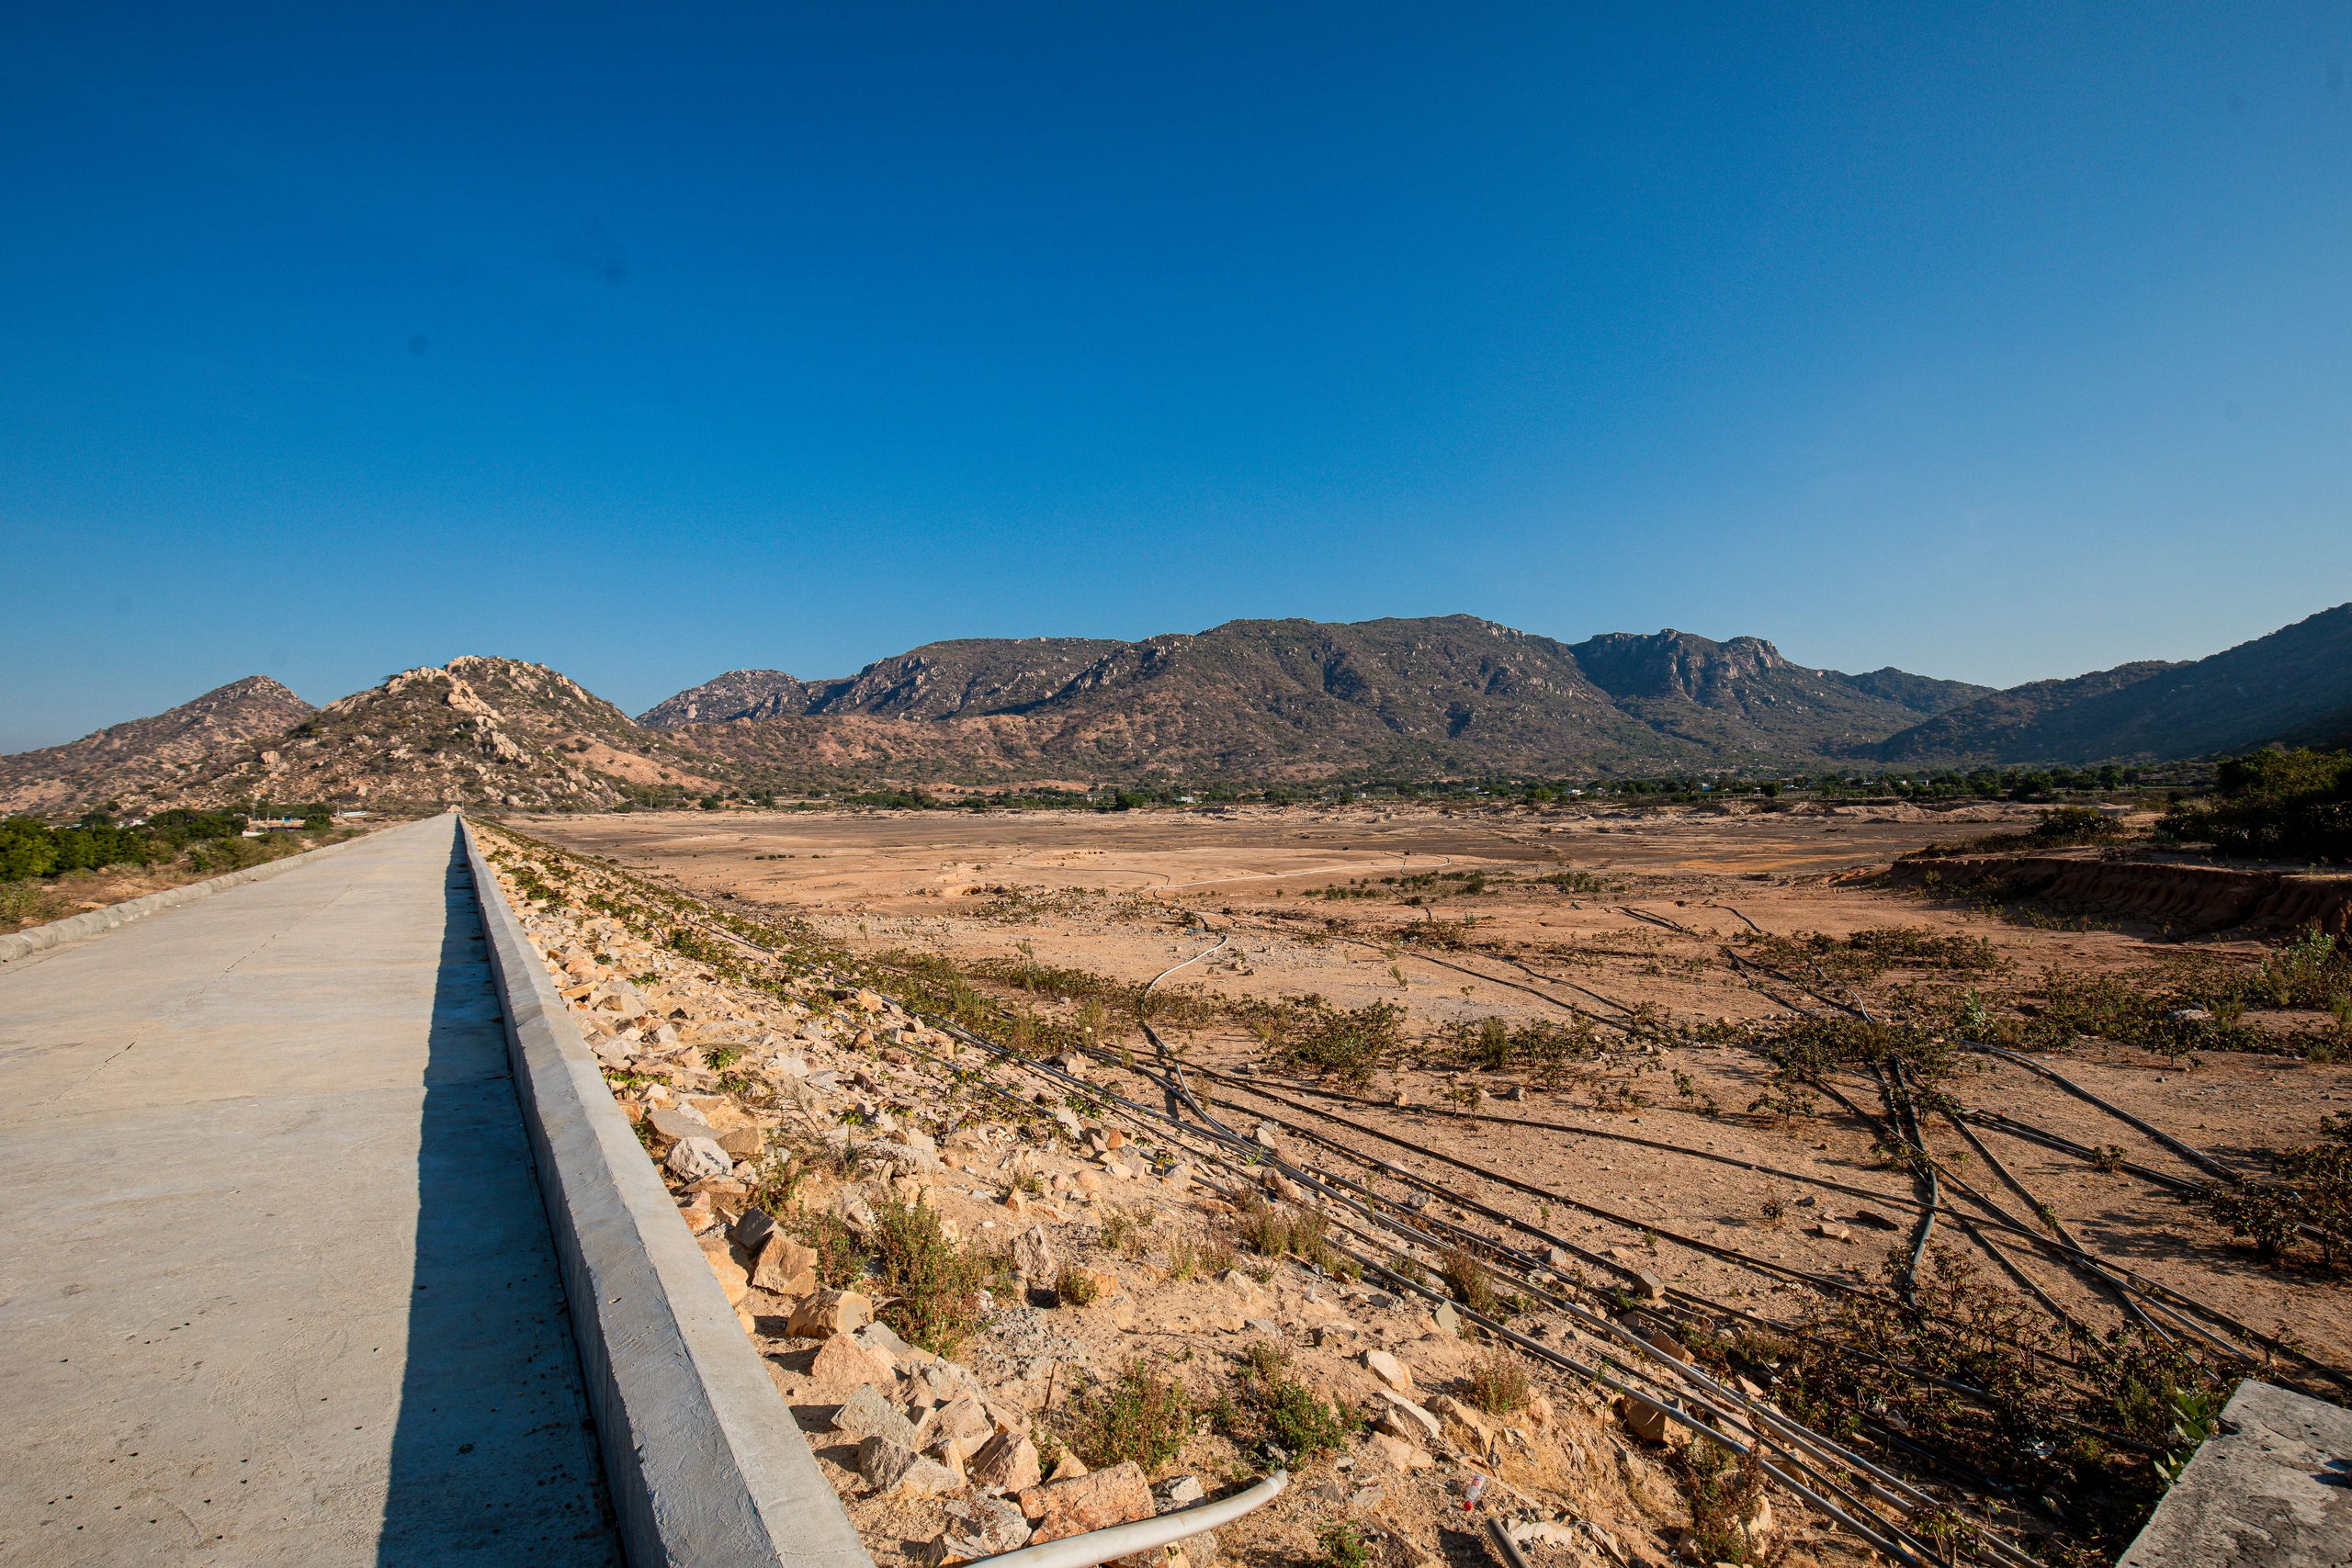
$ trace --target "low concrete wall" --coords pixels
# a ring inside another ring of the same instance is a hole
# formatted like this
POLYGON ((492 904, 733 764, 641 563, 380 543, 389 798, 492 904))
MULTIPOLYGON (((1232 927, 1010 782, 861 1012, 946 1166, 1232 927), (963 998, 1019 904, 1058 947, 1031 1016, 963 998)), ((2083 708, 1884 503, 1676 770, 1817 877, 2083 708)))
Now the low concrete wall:
POLYGON ((2222 1413, 2219 1433, 2204 1442, 2154 1511, 2144 1529, 2118 1560, 2118 1568, 2202 1568, 2223 1563, 2237 1568, 2311 1568, 2352 1562, 2352 1412, 2251 1379, 2241 1385, 2222 1413))
POLYGON ((503 996, 514 1082, 561 1266, 571 1320, 625 1551, 631 1568, 690 1564, 731 1568, 873 1568, 868 1555, 629 1123, 607 1087, 468 827, 465 837, 494 973, 503 996))
POLYGON ((363 840, 353 840, 321 847, 263 864, 106 907, 0 938, 0 962, 20 958, 84 937, 98 934, 137 919, 213 896, 232 887, 274 877, 363 840))

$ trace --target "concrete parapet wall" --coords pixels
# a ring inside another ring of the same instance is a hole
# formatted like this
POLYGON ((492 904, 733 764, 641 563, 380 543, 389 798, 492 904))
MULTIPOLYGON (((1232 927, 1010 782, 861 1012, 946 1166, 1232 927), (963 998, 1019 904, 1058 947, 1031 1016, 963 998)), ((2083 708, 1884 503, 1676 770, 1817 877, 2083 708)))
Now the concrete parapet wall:
POLYGON ((504 1014, 514 1082, 552 1229, 606 1476, 630 1568, 691 1564, 749 1568, 873 1568, 871 1560, 639 1142, 607 1087, 469 828, 465 838, 504 1014))
POLYGON ((2218 1434, 2206 1440, 2159 1504, 2142 1533, 2119 1559, 2119 1568, 2328 1568, 2352 1562, 2352 1412, 2279 1387, 2250 1380, 2241 1384, 2222 1412, 2218 1434))
POLYGON ((21 958, 80 938, 102 933, 130 921, 204 898, 244 884, 269 879, 364 840, 360 839, 320 847, 260 865, 129 900, 0 938, 0 962, 21 958))

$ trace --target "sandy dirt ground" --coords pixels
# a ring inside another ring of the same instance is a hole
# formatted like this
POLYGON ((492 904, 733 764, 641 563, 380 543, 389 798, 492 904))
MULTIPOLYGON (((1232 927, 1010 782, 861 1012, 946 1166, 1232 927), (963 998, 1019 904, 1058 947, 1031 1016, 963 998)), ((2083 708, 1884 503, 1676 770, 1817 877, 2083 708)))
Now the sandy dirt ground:
MULTIPOLYGON (((1348 1010, 1384 1000, 1407 1008, 1406 1038, 1439 1047, 1447 1025, 1592 1017, 1608 1032, 1633 1009, 1654 1004, 1672 1021, 1761 1022, 1835 1000, 1777 983, 1760 987, 1727 954, 1742 931, 1846 933, 1894 926, 1988 939, 2020 976, 2052 964, 2088 971, 2132 968, 2181 949, 2127 920, 2055 930, 1868 884, 1869 870, 1927 842, 2015 829, 2029 815, 2002 806, 1937 815, 1900 807, 1758 815, 1353 807, 1107 813, 667 814, 521 820, 523 830, 753 913, 797 917, 856 951, 941 953, 961 963, 1021 956, 1137 983, 1181 964, 1164 984, 1225 998, 1317 994, 1348 1010), (1430 919, 1466 925, 1469 947, 1436 952, 1397 939, 1430 919), (1417 907, 1378 880, 1430 875, 1417 907), (1462 874, 1485 874, 1488 892, 1464 894, 1462 874), (1323 897, 1368 884, 1381 897, 1323 897)), ((1486 1093, 1485 1122, 1452 1114, 1464 1076, 1443 1055, 1382 1074, 1351 1105, 1314 1080, 1286 1077, 1244 1029, 1210 1025, 1179 1037, 1186 1060, 1230 1075, 1212 1089, 1244 1116, 1276 1114, 1368 1159, 1400 1163, 1512 1214, 1544 1210, 1594 1251, 1634 1247, 1667 1280, 1730 1303, 1780 1292, 1787 1282, 1674 1237, 1807 1271, 1874 1274, 1917 1213, 1912 1180, 1875 1154, 1871 1128, 1836 1108, 1782 1128, 1740 1115, 1765 1089, 1770 1068, 1739 1043, 1679 1044, 1544 1093, 1514 1073, 1471 1075, 1486 1093), (1589 1208, 1568 1215, 1464 1167, 1503 1174, 1589 1208)), ((2092 1252, 2341 1366, 2352 1365, 2352 1331, 2340 1285, 2318 1273, 2270 1267, 2159 1185, 2015 1136, 1979 1129, 1990 1151, 2092 1252)), ((2266 1149, 2313 1140, 2319 1116, 2352 1106, 2352 1067, 2270 1055, 2206 1055, 2196 1064, 2085 1043, 2056 1064, 2075 1083, 2235 1168, 2259 1172, 2266 1149)), ((2209 1174, 2135 1128, 2020 1066, 1980 1057, 1952 1085, 1958 1098, 2185 1182, 2209 1174)), ((1984 1265, 2019 1272, 2087 1322, 2116 1321, 2106 1293, 2013 1242, 1984 1265)), ((2013 1213, 2027 1211, 1949 1123, 1928 1125, 1928 1146, 2013 1213)), ((1349 1164, 1329 1146, 1293 1140, 1302 1162, 1349 1164)), ((1857 1077, 1842 1086, 1859 1106, 1876 1107, 1876 1088, 1857 1077)), ((2259 953, 2252 940, 2199 944, 2226 956, 2259 953)), ((1111 1043, 1143 1044, 1131 1021, 1113 1018, 1111 1043)))

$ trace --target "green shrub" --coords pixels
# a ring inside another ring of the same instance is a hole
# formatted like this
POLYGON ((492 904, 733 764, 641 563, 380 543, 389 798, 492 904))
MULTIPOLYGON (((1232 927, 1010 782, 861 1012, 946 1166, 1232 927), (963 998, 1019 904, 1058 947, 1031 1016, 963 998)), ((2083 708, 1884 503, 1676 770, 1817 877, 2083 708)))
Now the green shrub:
POLYGON ((815 1271, 820 1284, 826 1289, 845 1290, 864 1274, 865 1247, 838 1214, 820 1212, 789 1215, 784 1223, 787 1233, 818 1253, 815 1271))
POLYGON ((1100 1469, 1132 1461, 1148 1472, 1177 1459, 1192 1434, 1195 1414, 1190 1395, 1181 1379, 1159 1376, 1141 1359, 1129 1359, 1117 1378, 1096 1392, 1079 1396, 1069 1407, 1065 1428, 1069 1446, 1090 1468, 1100 1469))
POLYGON ((878 1208, 872 1241, 880 1265, 885 1292, 897 1298, 881 1310, 883 1320, 910 1343, 942 1356, 951 1356, 978 1325, 978 1292, 1001 1268, 999 1260, 946 1239, 936 1210, 926 1204, 910 1204, 895 1200, 878 1208))
POLYGON ((2309 1227, 2327 1269, 2340 1269, 2352 1251, 2352 1122, 2342 1123, 2322 1118, 2324 1142, 2313 1145, 2292 1147, 2272 1154, 2272 1180, 2232 1186, 2208 1182, 2197 1200, 2213 1219, 2235 1235, 2251 1240, 2264 1261, 2279 1261, 2290 1256, 2303 1227, 2309 1227))
POLYGON ((1393 1002, 1376 1001, 1356 1010, 1339 1010, 1319 995, 1310 995, 1271 1001, 1242 1001, 1232 1010, 1272 1054, 1287 1062, 1358 1088, 1368 1083, 1380 1063, 1401 1055, 1404 1046, 1402 1029, 1408 1010, 1393 1002))
POLYGON ((1361 1535, 1353 1526, 1344 1522, 1327 1525, 1317 1536, 1322 1553, 1314 1568, 1369 1568, 1370 1556, 1361 1535))
POLYGON ((2217 853, 2233 857, 2310 862, 2352 860, 2352 752, 2298 750, 2268 750, 2223 761, 2217 770, 2218 795, 2178 802, 2159 823, 2160 830, 2177 840, 2210 843, 2217 853))

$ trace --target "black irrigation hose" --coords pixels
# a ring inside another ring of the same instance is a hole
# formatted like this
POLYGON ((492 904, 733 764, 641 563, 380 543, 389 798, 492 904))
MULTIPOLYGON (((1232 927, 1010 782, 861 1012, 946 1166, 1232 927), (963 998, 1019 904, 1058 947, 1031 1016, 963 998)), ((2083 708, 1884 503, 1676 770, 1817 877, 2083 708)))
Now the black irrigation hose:
MULTIPOLYGON (((1807 1273, 1661 1229, 1646 1222, 1632 1220, 1415 1145, 1329 1112, 1294 1104, 1271 1092, 1252 1088, 1250 1091, 1293 1109, 1315 1114, 1383 1142, 1394 1144, 1539 1199, 1585 1212, 1625 1228, 1649 1232, 1668 1242, 1763 1273, 1781 1276, 1829 1292, 1870 1297, 1870 1290, 1829 1276, 1807 1273)), ((1465 1209, 1476 1208, 1504 1223, 1586 1258, 1585 1250, 1527 1222, 1448 1191, 1446 1195, 1465 1209)), ((1247 1106, 1233 1106, 1287 1127, 1316 1141, 1361 1159, 1367 1157, 1360 1151, 1247 1106)), ((1619 1273, 1632 1272, 1615 1260, 1599 1260, 1599 1265, 1619 1273)), ((2037 1358, 2064 1368, 2070 1363, 2043 1352, 2035 1352, 2037 1358)), ((1393 1167, 1386 1168, 1419 1185, 1427 1180, 1393 1167)))
MULTIPOLYGON (((2100 1151, 2051 1132, 1998 1112, 1971 1111, 1965 1113, 1970 1120, 2097 1165, 2100 1163, 2100 1151)), ((2194 1194, 2202 1190, 2201 1184, 2151 1169, 2126 1159, 2110 1162, 2113 1169, 2183 1195, 2194 1194)))
POLYGON ((1933 1157, 1926 1146, 1899 1061, 1891 1061, 1883 1073, 1876 1063, 1871 1064, 1896 1130, 1915 1156, 1911 1162, 1915 1180, 1925 1186, 1925 1198, 1905 1270, 1904 1291, 1907 1304, 1917 1308, 1919 1276, 1933 1231, 1937 1211, 1942 1201, 1933 1157))
MULTIPOLYGON (((999 1055, 1002 1059, 1017 1060, 1023 1066, 1057 1079, 1070 1086, 1078 1091, 1089 1093, 1116 1102, 1139 1114, 1154 1120, 1168 1120, 1181 1131, 1182 1127, 1180 1118, 1164 1118, 1159 1114, 1141 1106, 1102 1089, 1097 1086, 1087 1085, 1083 1080, 1052 1068, 1028 1058, 1020 1057, 1003 1047, 972 1034, 954 1024, 952 1021, 940 1019, 935 1015, 923 1012, 919 1010, 910 1010, 942 1025, 949 1032, 999 1055)), ((1858 1292, 1858 1288, 1826 1277, 1804 1274, 1799 1271, 1781 1269, 1778 1266, 1763 1264, 1760 1260, 1752 1259, 1728 1250, 1710 1247, 1703 1244, 1698 1244, 1697 1249, 1714 1252, 1726 1257, 1727 1260, 1739 1262, 1761 1271, 1782 1273, 1815 1285, 1838 1291, 1853 1292, 1858 1292)), ((2290 1355, 2348 1387, 2352 1387, 2352 1380, 2347 1380, 2344 1376, 2300 1353, 2269 1340, 2267 1337, 2256 1336, 2240 1325, 2235 1324, 2233 1320, 2229 1320, 2194 1302, 2192 1298, 2181 1295, 2180 1299, 2199 1307, 2199 1311, 2205 1311, 2210 1315, 2251 1340, 2263 1343, 2279 1353, 2290 1355)), ((1194 1103, 1197 1113, 1202 1114, 1203 1120, 1217 1130, 1219 1141, 1245 1148, 1254 1148, 1255 1145, 1233 1134, 1199 1109, 1197 1100, 1186 1089, 1184 1097, 1194 1103)), ((775 950, 764 948, 720 927, 715 926, 700 921, 695 921, 706 929, 723 936, 752 951, 772 957, 775 956, 775 950)), ((1607 1215, 1597 1210, 1590 1210, 1589 1206, 1574 1204, 1564 1198, 1562 1201, 1569 1206, 1583 1207, 1601 1217, 1611 1218, 1614 1223, 1627 1225, 1631 1228, 1655 1229, 1655 1227, 1644 1226, 1634 1227, 1631 1222, 1607 1215)), ((1164 1043, 1150 1028, 1147 1021, 1145 1028, 1147 1034, 1150 1035, 1164 1055, 1170 1055, 1164 1043)), ((1000 1095, 1027 1108, 1028 1102, 1021 1100, 1000 1090, 996 1090, 1000 1095)), ((1679 1245, 1693 1245, 1689 1241, 1668 1235, 1668 1239, 1677 1241, 1679 1245)), ((1581 1256, 1588 1256, 1581 1247, 1570 1247, 1581 1256)), ((1343 1125, 1354 1125, 1340 1118, 1334 1117, 1333 1120, 1340 1121, 1343 1125)), ((1851 1110, 1855 1109, 1840 1096, 1836 1096, 1851 1110)), ((1512 1220, 1512 1224, 1521 1224, 1521 1228, 1533 1230, 1533 1227, 1528 1227, 1518 1222, 1512 1220)), ((1514 1119, 1495 1118, 1490 1120, 1508 1122, 1514 1119)), ((1398 1142, 1401 1146, 1413 1146, 1408 1145, 1403 1145, 1400 1140, 1390 1139, 1391 1142, 1398 1142)), ((1181 1082, 1181 1067, 1178 1067, 1178 1081, 1181 1082)), ((1478 1168, 1464 1166, 1464 1168, 1475 1170, 1478 1168)), ((2012 1226, 2024 1234, 2023 1227, 2012 1226)), ((1615 1268, 1614 1264, 1605 1264, 1601 1266, 1615 1268)), ((1218 948, 1211 948, 1205 952, 1216 952, 1218 948)), ((1458 1195, 1451 1195, 1456 1197, 1457 1201, 1467 1201, 1460 1199, 1458 1195)), ((1225 943, 1221 942, 1218 945, 1220 949, 1225 943)), ((1152 1075, 1147 1074, 1143 1075, 1148 1078, 1152 1075)), ((1507 1220, 1509 1216, 1498 1216, 1507 1220)), ((1255 1088, 1245 1084, 1245 1088, 1255 1088)), ((1835 1096, 1836 1090, 1829 1090, 1835 1096)), ((1239 1109, 1249 1109, 1245 1107, 1236 1107, 1239 1109)), ((1279 1098, 1269 1095, 1268 1098, 1279 1098)), ((995 1086, 988 1086, 993 1089, 995 1086)), ((1856 1111, 1857 1115, 1862 1114, 1856 1111)), ((1462 1163, 1450 1161, 1448 1163, 1462 1163)), ((1824 1085, 1825 1089, 1829 1086, 1824 1085)), ((1167 973, 1173 973, 1172 969, 1167 973)))
POLYGON ((1993 1258, 2018 1285, 2028 1292, 2071 1333, 2095 1337, 2091 1328, 2064 1308, 2007 1253, 1990 1243, 1972 1218, 1955 1213, 1954 1221, 1981 1249, 1993 1258))
MULTIPOLYGON (((2162 1337, 2167 1337, 2132 1298, 2131 1292, 2113 1279, 2096 1258, 2066 1231, 2054 1208, 2038 1198, 1975 1134, 1951 1105, 1943 1107, 1945 1116, 1996 1173, 2013 1190, 2065 1249, 2061 1258, 2078 1272, 2087 1274, 2108 1292, 2130 1315, 2162 1337)), ((2015 1275, 2018 1271, 2006 1254, 1985 1247, 2015 1275)), ((1990 1210, 1996 1207, 1981 1197, 1977 1200, 1990 1210)))
MULTIPOLYGON (((1463 1198, 1459 1194, 1397 1167, 1384 1161, 1379 1163, 1383 1168, 1418 1187, 1421 1187, 1458 1202, 1466 1208, 1475 1208, 1495 1219, 1571 1252, 1600 1267, 1621 1273, 1630 1272, 1624 1266, 1610 1259, 1598 1258, 1575 1244, 1564 1242, 1548 1232, 1501 1211, 1492 1209, 1463 1198)), ((1870 1295, 1866 1289, 1831 1277, 1788 1269, 1777 1264, 1770 1264, 1736 1251, 1716 1248, 1726 1259, 1766 1272, 1781 1274, 1826 1290, 1849 1294, 1870 1295)), ((1252 1107, 1236 1105, 1230 1101, 1217 1101, 1263 1117, 1268 1121, 1290 1129, 1318 1143, 1359 1159, 1369 1158, 1361 1151, 1305 1129, 1301 1129, 1279 1117, 1270 1115, 1252 1107)), ((1654 1226, 1623 1219, 1537 1189, 1529 1190, 1533 1195, 1571 1207, 1582 1207, 1627 1228, 1655 1230, 1654 1226)), ((1280 1096, 1245 1082, 1238 1086, 1244 1089, 1294 1109, 1325 1116, 1343 1126, 1354 1127, 1358 1125, 1342 1118, 1284 1100, 1280 1096)), ((2016 1231, 2029 1240, 2038 1240, 2027 1227, 2004 1220, 1996 1222, 2016 1231)), ((1404 1144, 1399 1140, 1374 1132, 1374 1136, 1427 1154, 1419 1145, 1404 1144)), ((1481 1175, 1489 1175, 1481 1168, 1449 1160, 1464 1168, 1481 1175)), ((2065 1367, 2071 1364, 2062 1359, 2037 1352, 2043 1359, 2057 1366, 2065 1367)), ((1521 1123, 1504 1118, 1485 1118, 1510 1125, 1544 1125, 1540 1123, 1521 1123)), ((1350 1099, 1331 1091, 1309 1090, 1325 1098, 1350 1099)), ((1235 1081, 1226 1075, 1210 1074, 1230 1083, 1235 1081)), ((1668 1233, 1657 1232, 1671 1240, 1678 1239, 1668 1233)), ((1373 1104, 1377 1102, 1359 1100, 1355 1103, 1373 1104)), ((1657 1145, 1671 1150, 1675 1145, 1657 1145)), ((1510 1179, 1493 1178, 1508 1183, 1510 1179)), ((1875 1194, 1862 1193, 1867 1196, 1879 1196, 1875 1194)), ((1706 1303, 1711 1308, 1715 1303, 1706 1303)))
POLYGON ((2242 1183, 2244 1178, 2233 1169, 2137 1116, 2116 1106, 2052 1070, 2020 1055, 1979 1042, 1962 1041, 1965 1045, 2024 1067, 2052 1081, 2071 1094, 2130 1125, 2196 1166, 2233 1185, 2242 1183))

